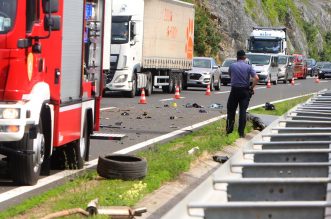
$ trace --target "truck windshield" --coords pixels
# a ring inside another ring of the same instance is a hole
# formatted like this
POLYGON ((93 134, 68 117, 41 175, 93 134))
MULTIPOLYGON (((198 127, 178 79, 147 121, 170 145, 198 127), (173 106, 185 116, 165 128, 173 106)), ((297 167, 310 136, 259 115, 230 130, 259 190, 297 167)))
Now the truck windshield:
POLYGON ((236 60, 225 60, 222 66, 223 67, 229 67, 232 63, 236 62, 236 60))
POLYGON ((278 63, 281 65, 285 65, 287 62, 287 57, 285 56, 279 56, 278 63))
POLYGON ((0 34, 4 34, 10 31, 14 24, 15 19, 16 15, 16 11, 17 1, 15 0, 0 0, 0 34))
POLYGON ((270 58, 272 58, 268 55, 255 55, 247 54, 247 58, 251 61, 252 64, 259 65, 268 65, 270 62, 270 58))
POLYGON ((193 62, 193 67, 202 68, 211 68, 211 61, 206 59, 194 59, 193 62))
POLYGON ((113 22, 112 25, 112 34, 111 43, 116 44, 123 44, 128 43, 129 39, 129 22, 113 22))
POLYGON ((281 53, 281 41, 277 39, 272 40, 268 39, 269 40, 261 39, 251 39, 249 47, 249 51, 253 52, 264 53, 281 53))

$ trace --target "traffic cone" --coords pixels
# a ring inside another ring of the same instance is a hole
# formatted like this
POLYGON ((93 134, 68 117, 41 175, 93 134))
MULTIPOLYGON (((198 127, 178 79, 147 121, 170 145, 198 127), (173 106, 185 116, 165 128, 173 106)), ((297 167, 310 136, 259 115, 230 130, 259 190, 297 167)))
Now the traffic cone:
POLYGON ((320 80, 317 75, 315 78, 315 83, 320 83, 320 80))
POLYGON ((210 86, 208 83, 205 95, 208 96, 210 96, 211 95, 210 86))
POLYGON ((267 86, 267 88, 271 88, 271 84, 270 79, 268 79, 267 86))
POLYGON ((295 85, 294 78, 295 77, 292 77, 291 84, 293 87, 295 85))
POLYGON ((178 99, 182 98, 180 96, 179 86, 176 86, 175 97, 173 98, 178 99))
POLYGON ((141 90, 141 96, 139 102, 139 104, 146 104, 147 103, 145 95, 145 91, 143 87, 141 90))

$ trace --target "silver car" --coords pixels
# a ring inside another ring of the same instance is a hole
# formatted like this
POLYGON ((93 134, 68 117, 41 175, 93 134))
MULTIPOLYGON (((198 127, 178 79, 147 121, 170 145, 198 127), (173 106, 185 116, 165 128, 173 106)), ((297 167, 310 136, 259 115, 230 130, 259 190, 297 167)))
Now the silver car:
POLYGON ((207 87, 208 83, 210 86, 210 90, 213 91, 214 89, 219 90, 220 90, 221 84, 221 78, 220 71, 219 67, 214 59, 215 58, 207 57, 194 57, 193 60, 193 65, 192 69, 185 74, 186 78, 184 81, 183 85, 183 89, 187 89, 187 87, 207 87))
POLYGON ((236 62, 238 60, 235 58, 226 58, 221 67, 221 83, 226 86, 226 85, 230 83, 231 81, 229 73, 229 67, 231 64, 236 62))
POLYGON ((294 67, 293 62, 294 58, 293 56, 285 55, 281 55, 278 57, 279 71, 278 76, 278 80, 284 81, 282 82, 284 83, 291 82, 291 81, 294 76, 294 67))

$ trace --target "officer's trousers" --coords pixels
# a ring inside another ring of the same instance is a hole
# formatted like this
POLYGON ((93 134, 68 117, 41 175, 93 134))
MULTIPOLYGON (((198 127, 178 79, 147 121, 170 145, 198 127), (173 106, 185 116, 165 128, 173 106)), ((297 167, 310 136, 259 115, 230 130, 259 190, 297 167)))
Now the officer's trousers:
POLYGON ((243 87, 232 87, 231 90, 230 95, 228 99, 227 106, 227 119, 226 130, 227 134, 231 133, 233 131, 234 127, 236 111, 239 103, 239 121, 238 132, 240 136, 244 136, 244 131, 246 123, 246 111, 248 107, 250 99, 249 88, 243 87))

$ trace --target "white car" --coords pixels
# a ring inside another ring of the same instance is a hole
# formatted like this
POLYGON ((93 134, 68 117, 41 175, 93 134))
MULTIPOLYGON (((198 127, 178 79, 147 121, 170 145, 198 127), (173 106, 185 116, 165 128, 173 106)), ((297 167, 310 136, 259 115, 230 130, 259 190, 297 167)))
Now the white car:
POLYGON ((221 70, 221 83, 226 86, 226 85, 230 83, 231 81, 229 73, 229 66, 237 61, 237 59, 235 58, 227 58, 223 63, 220 70, 221 70))
POLYGON ((193 66, 191 70, 185 73, 185 79, 183 82, 183 89, 187 89, 187 87, 207 87, 208 83, 210 86, 210 90, 213 91, 214 89, 219 90, 220 90, 221 84, 221 78, 220 71, 219 67, 214 59, 215 58, 207 57, 194 57, 193 60, 193 66))

